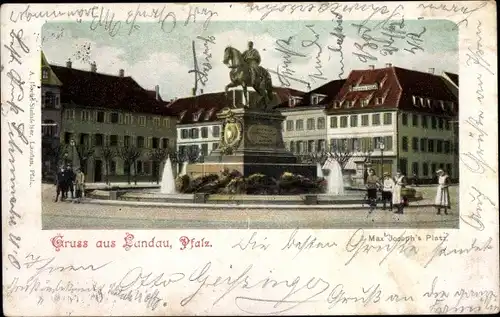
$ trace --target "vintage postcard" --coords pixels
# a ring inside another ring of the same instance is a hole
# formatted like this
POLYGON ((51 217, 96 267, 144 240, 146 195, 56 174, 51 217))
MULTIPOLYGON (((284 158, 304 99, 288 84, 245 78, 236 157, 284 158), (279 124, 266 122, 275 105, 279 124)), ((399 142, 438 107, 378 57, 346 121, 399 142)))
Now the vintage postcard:
POLYGON ((2 239, 4 313, 9 316, 134 315, 456 314, 491 314, 500 312, 499 260, 496 3, 492 1, 432 2, 183 3, 127 4, 6 4, 1 7, 2 141, 2 239))

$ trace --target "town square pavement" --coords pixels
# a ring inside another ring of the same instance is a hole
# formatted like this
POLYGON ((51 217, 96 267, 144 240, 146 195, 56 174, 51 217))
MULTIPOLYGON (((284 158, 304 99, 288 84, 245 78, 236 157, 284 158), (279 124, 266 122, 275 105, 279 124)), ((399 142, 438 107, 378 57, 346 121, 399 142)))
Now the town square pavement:
MULTIPOLYGON (((324 229, 387 228, 458 228, 459 222, 457 196, 458 186, 451 188, 452 208, 450 215, 437 215, 433 207, 415 207, 405 209, 405 215, 396 215, 391 212, 378 209, 370 215, 367 208, 351 209, 309 209, 305 210, 275 209, 272 206, 268 209, 191 208, 107 205, 92 204, 84 202, 78 204, 67 201, 63 202, 54 202, 55 194, 55 185, 42 184, 42 229, 162 229, 173 228, 212 229, 293 229, 297 228, 324 229)), ((423 193, 425 199, 433 199, 435 188, 431 187, 416 188, 423 193)))

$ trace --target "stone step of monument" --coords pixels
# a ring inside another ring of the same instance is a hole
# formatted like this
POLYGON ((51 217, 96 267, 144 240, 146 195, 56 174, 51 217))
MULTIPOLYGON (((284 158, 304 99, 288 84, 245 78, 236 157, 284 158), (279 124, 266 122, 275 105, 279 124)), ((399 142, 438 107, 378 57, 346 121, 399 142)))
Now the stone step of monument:
MULTIPOLYGON (((83 199, 83 203, 103 205, 123 206, 140 207, 176 208, 181 209, 188 208, 229 209, 307 209, 340 209, 338 210, 353 209, 368 208, 368 205, 359 203, 351 204, 333 204, 329 205, 321 204, 305 205, 304 203, 291 205, 283 204, 253 204, 247 203, 243 204, 229 203, 222 204, 206 203, 179 203, 167 202, 137 201, 113 200, 83 199)), ((407 208, 428 207, 433 205, 426 202, 422 202, 417 204, 410 204, 407 208)), ((380 204, 377 208, 381 208, 380 204)))

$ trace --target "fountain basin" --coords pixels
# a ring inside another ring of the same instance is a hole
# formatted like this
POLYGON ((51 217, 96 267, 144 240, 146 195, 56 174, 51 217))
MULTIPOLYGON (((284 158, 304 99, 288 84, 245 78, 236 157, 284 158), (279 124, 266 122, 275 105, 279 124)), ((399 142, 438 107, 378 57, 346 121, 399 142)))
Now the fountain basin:
MULTIPOLYGON (((296 209, 311 208, 354 209, 358 209, 366 205, 365 190, 361 189, 345 188, 344 195, 316 194, 286 195, 249 195, 243 194, 235 195, 213 194, 198 193, 190 194, 165 194, 160 192, 160 189, 149 188, 143 189, 131 188, 113 189, 109 190, 99 188, 99 189, 87 191, 86 202, 120 205, 164 207, 183 208, 265 208, 270 207, 274 208, 296 209)), ((411 203, 409 207, 417 207, 432 206, 432 202, 423 200, 421 195, 416 195, 416 197, 408 197, 411 203)))
POLYGON ((166 194, 150 190, 107 190, 97 189, 87 193, 87 198, 102 200, 131 201, 140 202, 158 202, 182 204, 193 203, 198 203, 216 205, 284 205, 288 206, 307 205, 334 205, 363 204, 365 195, 363 191, 348 191, 345 195, 337 196, 326 194, 312 194, 290 195, 235 195, 213 194, 210 195, 202 193, 186 194, 166 194))

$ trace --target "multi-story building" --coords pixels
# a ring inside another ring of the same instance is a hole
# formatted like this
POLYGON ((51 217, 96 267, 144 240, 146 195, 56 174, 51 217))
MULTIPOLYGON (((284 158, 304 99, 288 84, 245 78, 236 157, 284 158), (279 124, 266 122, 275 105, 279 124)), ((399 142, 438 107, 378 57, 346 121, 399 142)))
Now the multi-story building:
POLYGON ((48 65, 49 74, 55 74, 61 83, 62 122, 60 135, 61 143, 68 145, 70 161, 78 154, 80 162, 89 182, 97 182, 104 181, 104 175, 109 174, 110 181, 125 181, 130 168, 134 178, 140 181, 153 180, 161 174, 164 164, 156 159, 151 155, 155 150, 162 148, 173 152, 176 147, 176 127, 177 117, 160 98, 158 86, 154 91, 145 90, 132 78, 125 75, 122 69, 115 75, 98 73, 96 64, 92 62, 90 71, 74 69, 69 60, 65 66, 48 65), (136 167, 126 165, 124 155, 120 155, 126 147, 131 148, 137 148, 140 154, 136 162, 136 167), (103 153, 103 148, 111 148, 115 154, 107 165, 103 153))
MULTIPOLYGON (((196 96, 181 98, 171 101, 168 107, 178 114, 179 118, 177 129, 177 144, 178 150, 181 155, 186 155, 189 153, 200 153, 201 157, 209 155, 211 151, 217 148, 219 143, 222 123, 217 118, 216 113, 226 107, 241 106, 243 95, 241 88, 230 91, 227 97, 224 92, 201 94, 196 96)), ((274 88, 274 92, 275 100, 273 100, 273 104, 280 104, 293 98, 303 95, 303 92, 291 89, 283 88, 274 88)), ((252 101, 256 96, 254 91, 249 89, 248 94, 248 100, 252 101)))
POLYGON ((54 157, 58 154, 60 134, 62 121, 61 97, 61 82, 51 69, 42 51, 41 58, 42 77, 41 80, 42 85, 41 90, 42 122, 42 165, 43 177, 44 179, 53 175, 57 167, 57 163, 54 157))
POLYGON ((420 181, 432 181, 438 168, 446 169, 453 179, 458 177, 458 162, 455 157, 458 153, 458 140, 452 123, 458 119, 458 98, 449 88, 441 76, 435 75, 432 69, 428 73, 394 67, 389 64, 384 68, 376 69, 372 66, 366 70, 353 70, 335 98, 329 104, 325 111, 328 116, 327 137, 331 149, 346 149, 352 152, 356 165, 356 180, 362 183, 368 162, 373 167, 376 173, 389 172, 393 174, 400 170, 411 179, 416 177, 420 181))
POLYGON ((334 80, 311 91, 301 96, 292 96, 288 101, 281 104, 278 108, 286 118, 283 124, 283 136, 286 148, 296 154, 301 154, 321 152, 325 152, 328 150, 326 137, 327 125, 327 116, 324 111, 325 107, 337 94, 346 80, 334 80))

